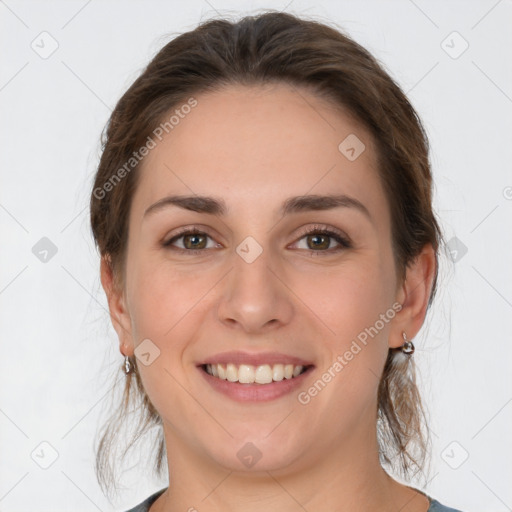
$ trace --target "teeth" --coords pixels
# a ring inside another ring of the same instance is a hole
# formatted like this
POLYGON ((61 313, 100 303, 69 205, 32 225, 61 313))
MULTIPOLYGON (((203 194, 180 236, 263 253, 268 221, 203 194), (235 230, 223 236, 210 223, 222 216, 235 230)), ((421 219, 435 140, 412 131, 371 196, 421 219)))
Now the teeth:
POLYGON ((233 364, 227 364, 226 369, 226 376, 228 381, 233 382, 237 382, 238 380, 238 371, 237 367, 233 364))
POLYGON ((255 366, 243 364, 238 366, 229 362, 227 365, 217 364, 206 364, 206 372, 215 377, 232 382, 249 383, 266 384, 296 377, 300 375, 304 370, 304 366, 288 364, 285 365, 281 364, 270 365, 266 364, 255 367, 255 366))
MULTIPOLYGON (((247 365, 240 365, 238 372, 238 381, 241 383, 253 383, 255 380, 255 371, 253 366, 247 365)), ((213 372, 215 371, 214 368, 218 365, 212 365, 213 372)))
POLYGON ((272 382, 272 368, 268 365, 262 365, 257 367, 255 371, 255 375, 254 382, 258 383, 259 384, 266 384, 272 382))
POLYGON ((272 377, 273 381, 279 381, 283 380, 284 376, 284 369, 283 365, 279 364, 273 366, 273 372, 272 377))

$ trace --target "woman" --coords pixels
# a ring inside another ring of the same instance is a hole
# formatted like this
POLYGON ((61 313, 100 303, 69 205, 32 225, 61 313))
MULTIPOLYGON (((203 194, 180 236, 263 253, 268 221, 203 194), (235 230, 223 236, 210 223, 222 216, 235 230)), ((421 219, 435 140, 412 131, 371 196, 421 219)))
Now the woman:
POLYGON ((300 510, 435 512, 452 510, 424 493, 391 477, 383 466, 389 466, 406 479, 423 470, 428 450, 423 410, 415 381, 412 340, 420 329, 434 297, 442 235, 432 207, 428 141, 416 113, 397 85, 366 50, 334 28, 283 13, 271 12, 233 22, 211 20, 167 43, 119 101, 109 122, 91 199, 92 230, 101 255, 101 280, 120 345, 126 375, 125 398, 98 445, 97 472, 102 486, 114 479, 108 462, 119 425, 123 423, 134 392, 140 401, 139 434, 156 425, 161 435, 155 466, 160 472, 166 459, 170 485, 149 497, 130 512, 300 510))

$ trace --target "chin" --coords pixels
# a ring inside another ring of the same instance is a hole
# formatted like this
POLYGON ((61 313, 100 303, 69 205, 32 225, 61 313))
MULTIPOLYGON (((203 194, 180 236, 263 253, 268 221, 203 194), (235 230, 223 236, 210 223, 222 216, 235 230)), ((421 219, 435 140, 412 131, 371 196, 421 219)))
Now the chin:
POLYGON ((252 434, 247 432, 243 435, 231 431, 234 437, 217 444, 204 447, 206 453, 210 453, 211 458, 219 465, 230 471, 254 472, 263 471, 276 471, 287 467, 297 459, 304 445, 303 441, 295 445, 287 432, 274 433, 269 436, 256 428, 252 434))

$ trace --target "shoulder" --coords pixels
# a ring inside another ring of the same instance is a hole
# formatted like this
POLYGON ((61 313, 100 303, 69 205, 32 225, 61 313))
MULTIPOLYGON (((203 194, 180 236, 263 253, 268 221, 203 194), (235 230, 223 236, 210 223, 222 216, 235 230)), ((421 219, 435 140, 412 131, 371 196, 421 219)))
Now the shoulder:
POLYGON ((149 511, 149 507, 155 502, 157 498, 163 494, 165 492, 166 488, 165 488, 158 491, 150 496, 133 508, 132 508, 126 512, 147 512, 149 511))
POLYGON ((448 507, 442 504, 436 500, 435 499, 431 499, 431 503, 429 508, 427 512, 462 512, 460 510, 448 507))
MULTIPOLYGON (((150 507, 156 500, 160 496, 165 492, 166 488, 165 488, 158 491, 147 498, 145 500, 126 512, 148 512, 150 507)), ((430 497, 431 503, 428 512, 462 512, 460 510, 448 507, 442 504, 436 500, 430 497)))

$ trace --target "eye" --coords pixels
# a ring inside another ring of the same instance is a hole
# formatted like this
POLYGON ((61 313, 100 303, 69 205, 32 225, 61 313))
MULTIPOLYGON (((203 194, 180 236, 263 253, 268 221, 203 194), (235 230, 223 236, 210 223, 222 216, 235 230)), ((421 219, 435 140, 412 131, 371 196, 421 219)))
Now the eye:
MULTIPOLYGON (((307 247, 300 249, 305 249, 311 251, 311 255, 323 253, 332 254, 352 247, 351 241, 336 229, 313 225, 304 230, 302 235, 296 244, 305 238, 307 247), (339 246, 332 249, 331 245, 333 239, 339 246)), ((185 228, 180 232, 168 240, 162 243, 163 247, 185 254, 197 255, 205 252, 206 249, 217 248, 220 244, 215 243, 209 235, 195 227, 190 228, 185 228), (212 240, 213 244, 208 247, 208 239, 212 240), (181 241, 182 246, 176 246, 177 241, 181 241)))
POLYGON ((337 230, 316 225, 306 229, 303 235, 299 240, 299 242, 304 239, 306 245, 305 249, 312 251, 312 256, 315 254, 320 255, 336 253, 344 249, 352 248, 352 245, 347 237, 337 230), (331 248, 331 244, 332 240, 338 243, 338 247, 331 248))
POLYGON ((219 244, 214 244, 214 247, 206 247, 207 241, 210 237, 205 233, 195 228, 186 228, 177 235, 162 243, 163 246, 183 253, 194 254, 198 254, 205 251, 203 250, 209 248, 214 248, 219 244), (175 247, 174 244, 180 239, 183 239, 182 243, 184 247, 175 247))

